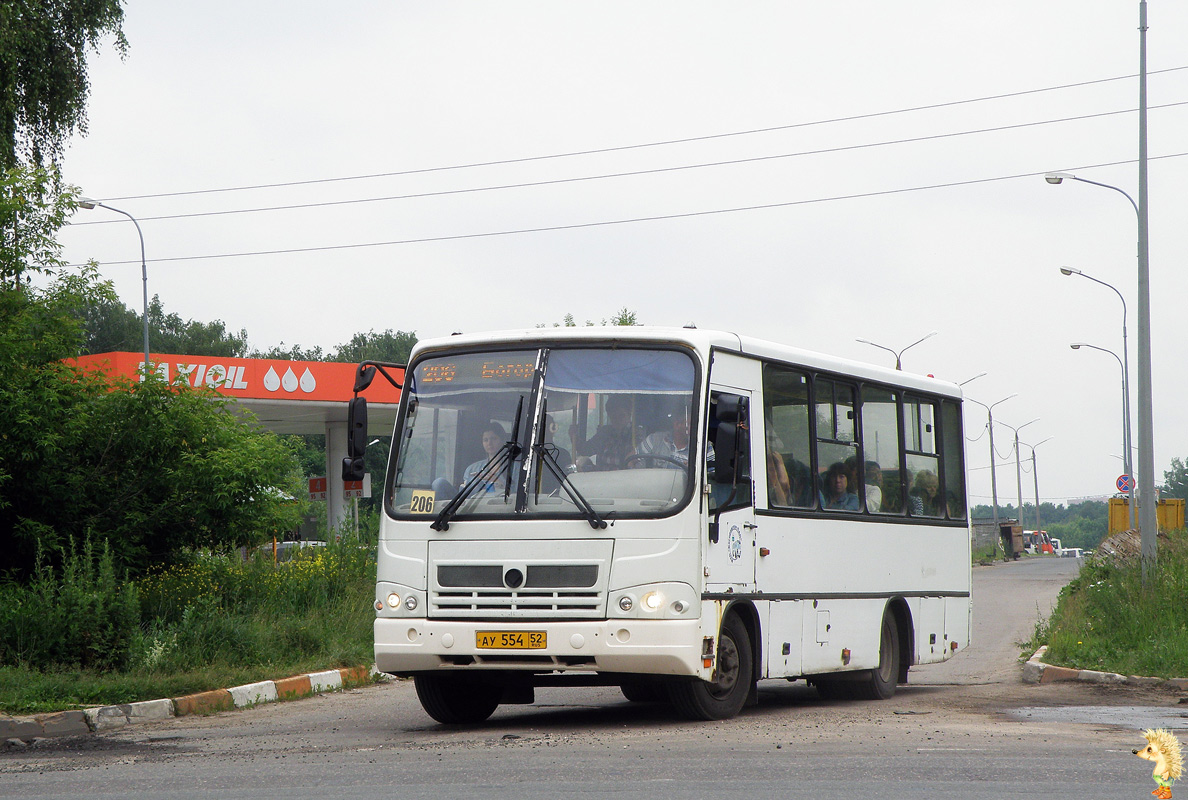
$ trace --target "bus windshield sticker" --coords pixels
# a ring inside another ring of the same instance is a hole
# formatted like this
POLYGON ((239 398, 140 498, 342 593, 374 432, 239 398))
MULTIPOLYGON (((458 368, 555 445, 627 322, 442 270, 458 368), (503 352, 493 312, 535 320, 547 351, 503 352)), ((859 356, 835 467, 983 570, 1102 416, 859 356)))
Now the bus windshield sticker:
POLYGON ((413 490, 411 500, 410 513, 417 514, 432 514, 434 509, 435 493, 433 490, 413 490))

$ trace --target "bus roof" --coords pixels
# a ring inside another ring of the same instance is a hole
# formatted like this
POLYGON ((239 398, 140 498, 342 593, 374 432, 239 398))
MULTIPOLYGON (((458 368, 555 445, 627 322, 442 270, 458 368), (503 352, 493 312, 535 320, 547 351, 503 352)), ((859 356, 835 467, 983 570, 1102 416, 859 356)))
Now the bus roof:
POLYGON ((705 356, 714 348, 844 374, 871 381, 957 398, 961 397, 961 390, 956 384, 930 377, 892 369, 724 331, 652 326, 576 326, 539 328, 461 334, 420 341, 411 353, 410 362, 432 351, 488 345, 534 345, 551 341, 572 343, 587 342, 594 344, 627 343, 677 343, 687 345, 705 356))

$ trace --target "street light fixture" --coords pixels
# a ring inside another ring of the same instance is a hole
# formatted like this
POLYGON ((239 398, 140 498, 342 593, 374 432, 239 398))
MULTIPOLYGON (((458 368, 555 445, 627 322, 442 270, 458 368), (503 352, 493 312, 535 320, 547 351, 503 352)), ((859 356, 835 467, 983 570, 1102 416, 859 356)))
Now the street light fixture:
POLYGON ((992 412, 994 407, 1016 396, 1016 392, 992 404, 987 405, 968 397, 964 399, 986 409, 988 416, 988 423, 990 454, 990 464, 992 488, 992 512, 996 536, 1000 536, 1001 532, 999 526, 996 481, 996 455, 994 447, 993 430, 994 422, 992 412))
POLYGON ((975 380, 988 374, 987 372, 982 372, 957 384, 959 386, 964 386, 969 383, 975 380))
POLYGON ((1138 202, 1118 187, 1086 180, 1067 173, 1050 173, 1044 177, 1049 183, 1058 184, 1069 178, 1116 191, 1126 196, 1135 209, 1138 225, 1138 255, 1137 278, 1138 320, 1139 335, 1138 350, 1139 439, 1138 443, 1139 467, 1138 472, 1139 484, 1142 581, 1144 586, 1149 585, 1149 573, 1155 568, 1157 557, 1157 527, 1154 462, 1149 266, 1148 155, 1147 130, 1147 58, 1146 54, 1147 10, 1146 0, 1139 1, 1139 109, 1138 132, 1138 202))
MULTIPOLYGON (((1077 350, 1083 347, 1110 354, 1117 360, 1122 371, 1122 379, 1123 401, 1122 405, 1123 417, 1123 470, 1125 474, 1132 475, 1130 458, 1131 450, 1128 399, 1127 366, 1123 359, 1111 350, 1086 343, 1072 343, 1069 348, 1077 350)), ((1134 497, 1132 480, 1129 495, 1129 528, 1134 530, 1134 497)))
POLYGON ((857 342, 867 344, 891 353, 896 356, 896 370, 902 370, 901 363, 902 354, 909 349, 938 334, 938 331, 934 330, 918 340, 897 351, 891 348, 881 345, 869 340, 860 338, 856 339, 857 342))
POLYGON ((134 223, 140 240, 143 290, 143 351, 144 361, 143 370, 146 378, 150 370, 149 326, 148 315, 148 294, 144 239, 138 221, 129 213, 88 197, 80 197, 77 204, 82 208, 90 210, 99 207, 124 215, 134 223))

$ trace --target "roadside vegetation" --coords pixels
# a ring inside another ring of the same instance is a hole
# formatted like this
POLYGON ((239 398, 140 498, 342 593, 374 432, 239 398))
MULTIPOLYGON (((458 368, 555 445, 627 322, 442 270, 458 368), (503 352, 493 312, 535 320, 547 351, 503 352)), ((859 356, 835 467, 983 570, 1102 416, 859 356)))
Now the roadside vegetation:
POLYGON ((268 547, 247 558, 192 550, 171 565, 134 580, 118 580, 109 548, 98 549, 87 543, 69 552, 60 569, 41 564, 30 582, 0 584, 0 665, 0 713, 25 714, 170 697, 313 671, 370 664, 375 570, 374 547, 352 540, 302 550, 290 561, 274 563, 268 547))
POLYGON ((1045 662, 1067 667, 1164 678, 1188 677, 1188 606, 1183 602, 1188 593, 1188 532, 1181 530, 1159 538, 1157 567, 1150 577, 1148 588, 1143 589, 1140 563, 1137 558, 1118 563, 1095 559, 1087 559, 1078 577, 1062 590, 1056 609, 1048 620, 1038 622, 1033 638, 1027 645, 1024 657, 1029 657, 1040 645, 1048 645, 1045 662))

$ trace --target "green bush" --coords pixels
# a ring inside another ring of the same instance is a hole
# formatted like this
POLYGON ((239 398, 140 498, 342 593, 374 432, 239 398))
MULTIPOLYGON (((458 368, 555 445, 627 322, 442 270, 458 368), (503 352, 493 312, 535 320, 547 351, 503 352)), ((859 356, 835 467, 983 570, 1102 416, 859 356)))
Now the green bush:
POLYGON ((1124 674, 1163 677, 1188 677, 1188 607, 1182 602, 1188 591, 1188 534, 1180 530, 1167 538, 1160 536, 1157 567, 1149 576, 1148 586, 1143 588, 1139 562, 1119 565, 1092 561, 1085 564, 1079 576, 1063 589, 1057 606, 1046 626, 1038 626, 1032 645, 1048 644, 1045 661, 1075 668, 1100 670, 1124 674))
POLYGON ((0 588, 0 662, 37 668, 64 667, 103 670, 120 670, 129 664, 133 641, 139 636, 140 606, 136 587, 117 578, 110 549, 105 543, 102 553, 97 557, 88 538, 79 553, 71 542, 67 549, 59 572, 39 560, 28 585, 9 584, 0 588))

